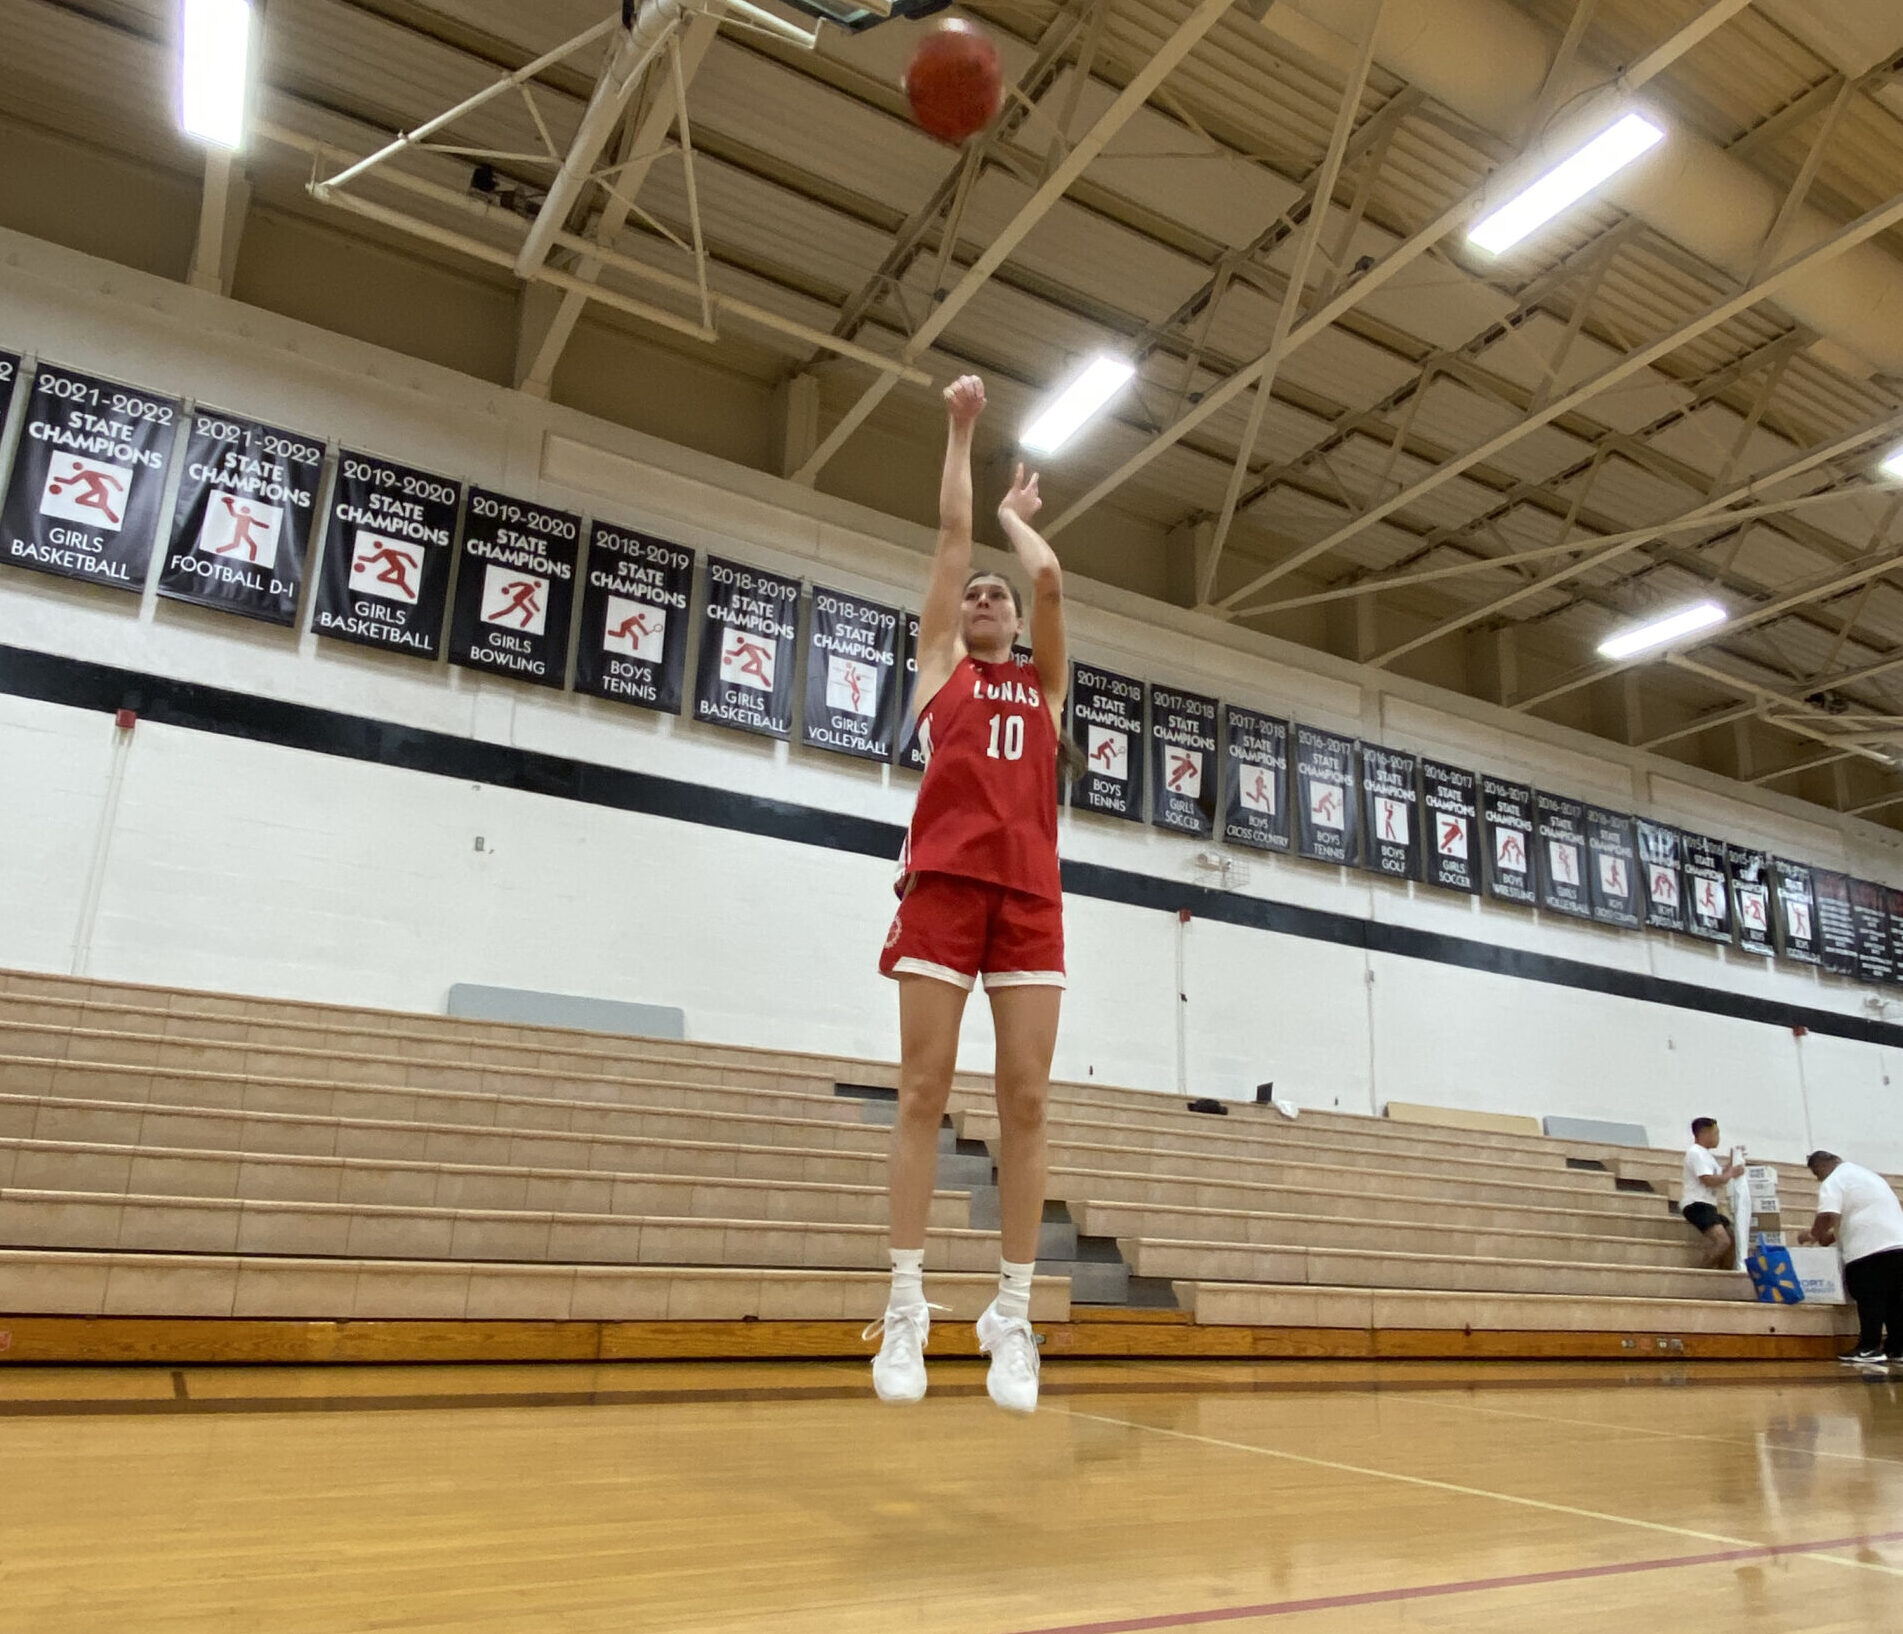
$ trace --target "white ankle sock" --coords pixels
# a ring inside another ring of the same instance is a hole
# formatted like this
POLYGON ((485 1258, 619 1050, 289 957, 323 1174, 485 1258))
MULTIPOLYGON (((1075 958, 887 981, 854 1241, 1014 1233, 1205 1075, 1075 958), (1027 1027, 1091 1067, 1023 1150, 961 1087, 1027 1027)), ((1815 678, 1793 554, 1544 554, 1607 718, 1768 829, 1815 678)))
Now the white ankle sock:
POLYGON ((1015 1263, 1001 1259, 1001 1269, 996 1308, 1000 1316, 1028 1321, 1032 1280, 1036 1262, 1015 1263))
POLYGON ((898 1249, 889 1249, 892 1272, 892 1282, 888 1302, 888 1309, 925 1303, 922 1282, 924 1250, 898 1249))

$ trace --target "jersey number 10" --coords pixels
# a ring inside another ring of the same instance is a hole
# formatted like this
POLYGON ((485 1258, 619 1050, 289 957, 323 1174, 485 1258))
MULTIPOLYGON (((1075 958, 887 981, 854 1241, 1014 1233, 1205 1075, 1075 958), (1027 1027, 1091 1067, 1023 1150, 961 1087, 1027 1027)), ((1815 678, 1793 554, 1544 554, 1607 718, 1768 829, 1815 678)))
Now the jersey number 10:
POLYGON ((990 724, 990 738, 987 753, 990 759, 1021 760, 1024 751, 1025 723, 1021 715, 993 714, 990 724))

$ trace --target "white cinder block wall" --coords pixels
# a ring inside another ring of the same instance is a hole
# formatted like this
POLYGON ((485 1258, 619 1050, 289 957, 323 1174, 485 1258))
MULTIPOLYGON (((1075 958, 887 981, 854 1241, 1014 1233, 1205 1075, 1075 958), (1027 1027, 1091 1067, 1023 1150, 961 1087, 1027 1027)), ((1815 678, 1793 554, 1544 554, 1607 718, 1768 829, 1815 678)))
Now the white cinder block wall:
MULTIPOLYGON (((886 1057, 896 1053, 895 997, 872 969, 892 905, 890 864, 861 856, 143 722, 128 738, 104 715, 0 694, 0 965, 436 1011, 453 981, 506 984, 681 1006, 692 1036, 886 1057)), ((1079 897, 1068 905, 1072 980, 1056 1068, 1064 1076, 1238 1098, 1266 1079, 1303 1105, 1368 1111, 1391 1099, 1634 1120, 1671 1145, 1690 1116, 1709 1110, 1760 1155, 1790 1158, 1817 1142, 1902 1169, 1903 1051, 1310 940, 1079 897)), ((916 606, 927 540, 908 526, 708 457, 365 345, 14 234, 0 233, 0 345, 254 416, 841 588, 916 606)), ((254 626, 223 615, 7 571, 0 579, 0 643, 901 824, 915 784, 887 770, 612 705, 254 626)), ((1449 696, 1073 580, 1075 651, 1116 668, 1685 823, 1872 877, 1903 880, 1897 836, 1449 696)), ((1250 855, 1239 892, 1854 1016, 1903 1008, 1854 984, 1665 936, 1612 932, 1314 865, 1250 855)), ((1194 841, 1065 814, 1066 857, 1179 882, 1210 883, 1194 841)), ((991 1045, 982 1004, 974 1004, 964 1060, 982 1067, 991 1045)))

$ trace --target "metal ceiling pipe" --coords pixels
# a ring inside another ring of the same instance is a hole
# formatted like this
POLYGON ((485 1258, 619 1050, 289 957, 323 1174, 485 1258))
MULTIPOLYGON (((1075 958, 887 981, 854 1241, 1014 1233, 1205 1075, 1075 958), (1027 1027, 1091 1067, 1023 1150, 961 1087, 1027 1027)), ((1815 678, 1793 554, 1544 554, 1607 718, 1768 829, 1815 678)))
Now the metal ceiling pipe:
MULTIPOLYGON (((1469 120, 1509 142, 1522 143, 1560 49, 1560 37, 1507 0, 1388 0, 1381 13, 1375 43, 1376 62, 1469 120)), ((1669 139, 1604 186, 1603 196, 1697 256, 1742 280, 1748 279, 1784 202, 1779 185, 1698 133, 1675 125, 1669 139)), ((1779 292, 1778 303, 1802 322, 1885 374, 1903 375, 1903 261, 1876 244, 1865 244, 1807 272, 1779 292)), ((1356 8, 1334 0, 1277 0, 1264 16, 1265 27, 1313 50, 1323 30, 1337 60, 1357 25, 1356 8)), ((1544 105, 1560 110, 1616 82, 1617 71, 1580 53, 1562 71, 1544 105)), ((1788 261, 1842 225, 1815 208, 1797 210, 1777 256, 1788 261)), ((1903 47, 1903 6, 1895 19, 1896 46, 1903 47)))

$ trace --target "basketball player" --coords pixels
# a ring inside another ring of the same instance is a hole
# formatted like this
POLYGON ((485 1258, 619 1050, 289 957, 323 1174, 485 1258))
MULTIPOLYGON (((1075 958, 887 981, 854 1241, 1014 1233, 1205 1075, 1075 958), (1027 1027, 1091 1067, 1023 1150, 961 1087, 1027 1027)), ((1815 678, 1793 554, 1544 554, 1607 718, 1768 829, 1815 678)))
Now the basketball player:
POLYGON ((1030 660, 1012 652, 1023 622, 1017 590, 1002 575, 973 571, 971 440, 986 400, 981 380, 966 375, 944 392, 950 425, 940 498, 940 527, 920 623, 915 697, 919 739, 927 761, 901 864, 901 904, 888 935, 880 969, 899 983, 902 1066, 890 1170, 892 1284, 886 1314, 865 1332, 884 1334, 872 1375, 882 1401, 917 1402, 927 1390, 923 1353, 931 1322, 922 1287, 922 1263, 939 1141, 968 994, 982 976, 995 1027, 1002 1249, 1000 1292, 976 1324, 980 1348, 989 1355, 988 1393, 1002 1407, 1029 1412, 1037 1401, 1038 1359, 1028 1305, 1046 1182, 1045 1110, 1064 976, 1062 909, 1056 839, 1059 726, 1068 680, 1061 569, 1051 548, 1030 524, 1040 506, 1037 476, 1019 467, 997 515, 1033 587, 1030 660))

